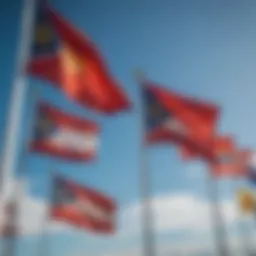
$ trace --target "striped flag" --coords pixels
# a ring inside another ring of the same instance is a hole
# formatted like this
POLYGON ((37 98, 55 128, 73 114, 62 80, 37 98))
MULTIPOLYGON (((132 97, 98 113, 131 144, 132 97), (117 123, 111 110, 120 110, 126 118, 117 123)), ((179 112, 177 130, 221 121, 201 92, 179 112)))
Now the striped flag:
POLYGON ((98 148, 98 144, 99 128, 97 124, 91 121, 79 118, 79 117, 65 113, 46 103, 42 102, 39 105, 34 132, 34 136, 30 145, 30 151, 40 153, 69 160, 80 161, 88 161, 93 160, 96 156, 98 148))
POLYGON ((110 198, 104 194, 95 190, 78 184, 74 182, 63 178, 58 176, 54 178, 53 198, 51 209, 51 218, 55 220, 62 221, 66 222, 78 228, 85 229, 93 232, 106 233, 112 233, 115 229, 115 218, 116 206, 114 201, 110 198))

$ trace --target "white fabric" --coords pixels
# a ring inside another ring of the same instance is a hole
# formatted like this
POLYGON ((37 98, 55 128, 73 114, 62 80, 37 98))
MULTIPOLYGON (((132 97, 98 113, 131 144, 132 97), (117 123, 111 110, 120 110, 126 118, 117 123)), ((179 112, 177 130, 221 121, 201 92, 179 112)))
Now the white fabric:
POLYGON ((98 205, 95 203, 94 203, 88 199, 87 200, 83 199, 79 199, 75 204, 75 207, 84 212, 84 214, 94 219, 100 220, 103 221, 108 221, 112 222, 113 220, 113 215, 108 213, 98 205))
POLYGON ((173 118, 169 118, 166 122, 165 120, 164 127, 168 129, 169 129, 174 132, 178 132, 177 133, 185 135, 187 133, 187 129, 186 128, 182 123, 183 122, 178 121, 178 120, 173 118))
POLYGON ((97 149, 98 143, 98 139, 97 134, 93 133, 86 132, 79 132, 74 130, 68 129, 58 129, 50 135, 49 141, 56 146, 63 148, 68 148, 66 149, 73 150, 82 152, 89 151, 96 151, 97 149))

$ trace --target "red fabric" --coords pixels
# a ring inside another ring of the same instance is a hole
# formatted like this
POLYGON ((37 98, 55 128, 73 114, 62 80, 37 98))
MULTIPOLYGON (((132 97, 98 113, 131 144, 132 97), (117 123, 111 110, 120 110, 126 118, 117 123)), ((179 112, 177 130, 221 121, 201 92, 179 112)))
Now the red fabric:
POLYGON ((49 56, 37 58, 32 59, 29 63, 27 67, 27 72, 30 74, 43 80, 46 80, 59 87, 60 85, 60 74, 61 76, 60 65, 59 56, 55 55, 57 56, 49 56))
MULTIPOLYGON (((252 153, 248 150, 237 150, 234 146, 232 149, 232 145, 224 145, 223 143, 222 148, 219 148, 219 153, 222 152, 230 152, 233 161, 227 164, 219 162, 215 162, 217 163, 211 165, 211 170, 214 176, 218 177, 227 176, 234 176, 238 177, 242 176, 246 176, 247 170, 247 166, 249 158, 251 154, 252 153)), ((216 151, 217 153, 217 148, 216 151)))
MULTIPOLYGON (((39 106, 39 111, 44 114, 58 127, 65 129, 72 130, 73 133, 80 132, 90 133, 98 135, 99 131, 99 128, 97 124, 93 122, 88 120, 82 119, 76 116, 67 114, 48 104, 43 102, 41 102, 39 106)), ((96 150, 91 150, 87 149, 82 152, 73 148, 63 147, 59 147, 61 146, 55 144, 51 141, 46 139, 39 139, 35 138, 30 145, 30 150, 34 152, 47 154, 53 156, 61 158, 68 160, 79 161, 91 161, 95 159, 96 155, 96 150)))
POLYGON ((209 151, 214 135, 219 114, 219 108, 213 104, 186 97, 154 85, 147 86, 156 96, 166 109, 172 115, 186 128, 186 133, 170 131, 170 129, 161 126, 148 134, 148 138, 147 139, 150 144, 167 142, 165 143, 175 143, 182 147, 188 148, 192 152, 199 152, 202 154, 207 155, 207 158, 213 157, 209 151))
POLYGON ((47 9, 51 23, 61 40, 61 46, 58 55, 53 57, 54 61, 49 59, 45 60, 32 60, 28 67, 28 72, 31 74, 50 81, 57 85, 66 93, 69 98, 82 105, 93 109, 102 113, 109 114, 126 110, 130 108, 130 103, 120 86, 109 73, 102 57, 95 45, 91 42, 89 38, 84 35, 77 30, 52 9, 47 9), (78 68, 71 67, 70 64, 75 58, 80 63, 78 68), (72 54, 68 57, 64 57, 67 50, 72 54))
MULTIPOLYGON (((94 216, 89 215, 85 212, 71 204, 67 204, 62 205, 53 205, 51 209, 51 218, 57 220, 66 222, 76 227, 94 232, 105 233, 113 233, 115 230, 115 219, 111 218, 107 220, 98 218, 94 216)), ((67 185, 74 195, 80 200, 86 202, 90 201, 92 203, 97 207, 99 207, 105 214, 109 215, 114 216, 116 209, 116 205, 114 201, 110 198, 102 193, 86 187, 76 184, 73 182, 67 181, 67 185)))

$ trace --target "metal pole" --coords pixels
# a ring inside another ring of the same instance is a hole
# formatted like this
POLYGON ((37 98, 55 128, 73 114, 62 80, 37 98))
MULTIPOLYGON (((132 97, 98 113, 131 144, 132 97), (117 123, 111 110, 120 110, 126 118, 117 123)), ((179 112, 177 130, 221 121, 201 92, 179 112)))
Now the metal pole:
POLYGON ((225 226, 222 213, 221 214, 220 207, 218 198, 218 194, 216 181, 215 177, 212 174, 210 169, 207 176, 207 180, 206 184, 208 189, 209 197, 211 201, 211 207, 210 211, 215 239, 216 247, 218 256, 230 256, 228 242, 225 226))
POLYGON ((144 79, 144 75, 140 72, 136 72, 136 78, 140 84, 139 91, 139 98, 141 103, 140 108, 140 121, 141 141, 140 156, 139 173, 140 185, 142 201, 142 210, 141 214, 142 228, 143 250, 143 256, 155 256, 156 254, 154 222, 154 215, 153 210, 151 190, 152 186, 151 181, 149 170, 147 153, 146 136, 146 126, 145 128, 146 120, 145 121, 146 114, 142 90, 143 90, 142 85, 144 79))
POLYGON ((38 256, 49 256, 50 254, 50 243, 48 231, 48 225, 50 221, 50 212, 53 195, 54 187, 54 182, 55 174, 54 165, 51 164, 49 178, 49 183, 50 187, 48 196, 48 200, 46 200, 46 211, 44 217, 43 216, 42 227, 41 236, 38 243, 38 256))
MULTIPOLYGON (((23 148, 21 153, 19 157, 19 161, 18 178, 14 186, 14 190, 12 194, 11 201, 15 206, 15 213, 11 216, 7 216, 7 225, 13 225, 18 233, 19 232, 18 228, 19 224, 20 208, 22 204, 22 198, 25 192, 25 188, 27 172, 28 168, 29 144, 33 133, 35 124, 34 119, 35 113, 37 113, 38 93, 35 89, 31 90, 31 95, 30 99, 35 111, 32 116, 29 124, 27 137, 25 140, 23 148)), ((2 256, 14 256, 16 252, 16 248, 18 236, 15 232, 4 247, 4 251, 2 256)))
POLYGON ((19 136, 21 117, 24 106, 26 93, 27 91, 26 78, 24 73, 24 69, 29 58, 32 39, 33 24, 35 12, 35 0, 25 0, 22 15, 21 29, 20 42, 17 59, 16 70, 14 77, 13 85, 10 102, 9 111, 9 115, 7 120, 6 131, 4 146, 2 156, 2 164, 0 172, 0 183, 1 195, 4 195, 8 192, 16 165, 15 166, 17 155, 17 147, 19 136))

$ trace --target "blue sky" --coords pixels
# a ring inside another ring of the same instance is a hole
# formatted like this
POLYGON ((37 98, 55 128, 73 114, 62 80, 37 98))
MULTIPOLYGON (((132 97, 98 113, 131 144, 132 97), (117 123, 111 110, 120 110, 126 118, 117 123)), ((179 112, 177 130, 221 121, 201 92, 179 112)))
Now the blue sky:
MULTIPOLYGON (((53 6, 73 23, 88 34, 100 48, 112 72, 122 84, 135 106, 134 111, 107 118, 85 110, 73 103, 67 101, 63 95, 46 84, 35 79, 29 79, 29 87, 40 89, 41 97, 72 113, 91 118, 103 125, 99 160, 94 164, 73 164, 62 162, 55 162, 43 156, 29 156, 28 169, 30 184, 29 194, 39 199, 45 198, 49 187, 49 170, 53 168, 72 178, 101 190, 116 198, 121 207, 139 199, 138 175, 139 153, 139 117, 135 109, 139 106, 138 90, 139 86, 133 76, 134 69, 139 67, 146 72, 149 78, 177 91, 213 101, 220 105, 222 110, 218 128, 220 132, 233 134, 241 147, 254 147, 256 139, 254 114, 256 106, 255 96, 256 72, 256 35, 255 31, 256 17, 256 1, 186 0, 179 1, 157 0, 100 0, 88 1, 82 0, 70 1, 52 0, 53 6)), ((204 172, 206 167, 198 163, 183 164, 175 148, 165 146, 150 149, 150 169, 153 179, 153 192, 157 195, 186 193, 207 199, 204 172)), ((0 57, 2 85, 0 89, 0 125, 4 126, 14 69, 19 31, 21 0, 2 4, 0 26, 6 32, 1 41, 0 57)), ((79 233, 71 234, 64 232, 54 236, 52 255, 71 255, 87 250, 109 250, 124 246, 134 246, 134 239, 130 238, 117 245, 115 239, 103 241, 92 238, 79 233)), ((219 188, 224 199, 232 199, 232 192, 240 181, 224 180, 219 182, 219 188)), ((36 247, 36 237, 29 236, 22 239, 21 246, 21 255, 31 256, 36 247)), ((27 102, 22 134, 26 134, 29 124, 27 116, 31 114, 31 104, 27 102)), ((159 243, 169 240, 167 236, 159 236, 159 243)))

